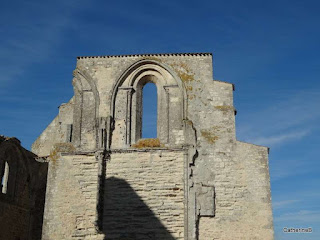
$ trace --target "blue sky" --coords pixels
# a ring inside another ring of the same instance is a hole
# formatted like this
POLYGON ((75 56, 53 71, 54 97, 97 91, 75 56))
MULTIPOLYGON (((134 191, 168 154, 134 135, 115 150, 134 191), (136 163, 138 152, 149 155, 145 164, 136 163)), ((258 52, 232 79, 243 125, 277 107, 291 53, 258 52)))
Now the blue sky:
POLYGON ((276 239, 320 239, 320 178, 319 174, 320 112, 320 60, 318 56, 320 51, 319 11, 320 5, 319 1, 228 1, 176 1, 172 0, 154 1, 99 1, 93 0, 21 1, 1 1, 0 14, 0 134, 18 137, 26 148, 30 149, 31 144, 45 128, 58 112, 58 106, 72 97, 73 91, 71 82, 77 56, 148 53, 193 52, 212 52, 214 61, 214 78, 235 84, 234 100, 238 113, 236 117, 237 139, 270 146, 270 167, 275 233, 276 239), (314 232, 310 234, 285 234, 281 232, 283 227, 313 227, 314 232))

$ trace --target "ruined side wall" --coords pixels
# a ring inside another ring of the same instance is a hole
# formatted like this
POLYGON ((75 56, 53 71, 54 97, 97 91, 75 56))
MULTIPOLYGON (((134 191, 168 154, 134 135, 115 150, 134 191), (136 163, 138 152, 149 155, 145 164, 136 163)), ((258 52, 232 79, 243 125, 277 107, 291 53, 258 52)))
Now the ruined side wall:
POLYGON ((33 153, 37 154, 39 156, 47 156, 49 155, 53 145, 56 142, 60 142, 61 140, 61 133, 59 133, 59 118, 57 115, 54 119, 48 126, 41 134, 32 145, 31 149, 33 153))
POLYGON ((179 239, 184 239, 184 151, 164 150, 151 150, 143 151, 139 150, 130 152, 125 151, 111 154, 111 158, 107 165, 106 173, 104 213, 103 231, 108 239, 164 239, 168 240, 179 239))
POLYGON ((71 239, 89 239, 90 234, 96 235, 95 225, 97 201, 98 183, 98 163, 94 155, 73 155, 61 156, 58 152, 54 155, 52 154, 50 158, 45 210, 42 240, 71 239))
MULTIPOLYGON (((191 162, 187 181, 189 186, 189 211, 188 215, 189 221, 189 235, 190 239, 211 239, 216 236, 207 234, 207 238, 202 238, 201 233, 203 228, 201 224, 201 219, 206 218, 216 218, 216 214, 220 209, 217 203, 218 199, 222 197, 229 205, 232 200, 225 193, 231 191, 235 188, 231 180, 233 177, 228 170, 233 167, 234 162, 232 160, 234 152, 236 139, 235 136, 235 112, 233 104, 233 84, 211 80, 204 75, 200 82, 196 78, 192 81, 188 82, 190 88, 200 90, 192 97, 188 96, 188 120, 192 123, 194 130, 195 137, 194 149, 196 152, 191 162)), ((224 212, 222 217, 228 217, 224 212)))
POLYGON ((273 229, 270 190, 269 172, 268 165, 268 151, 266 147, 257 146, 241 142, 237 142, 235 151, 232 158, 225 162, 222 158, 215 160, 223 167, 219 168, 219 173, 215 180, 216 184, 216 212, 215 217, 211 218, 205 217, 200 218, 200 239, 210 239, 214 237, 218 239, 230 240, 239 239, 247 239, 266 240, 273 239, 273 229))
POLYGON ((14 240, 17 238, 25 239, 29 239, 29 233, 30 231, 29 226, 30 222, 31 200, 29 197, 29 184, 26 184, 28 176, 29 175, 27 169, 22 165, 20 161, 21 157, 14 149, 10 149, 6 154, 6 159, 0 159, 0 164, 3 165, 3 161, 9 161, 9 173, 8 190, 7 194, 2 194, 0 191, 0 224, 1 228, 0 235, 0 239, 14 240))
POLYGON ((62 104, 59 108, 59 113, 54 119, 41 134, 32 145, 32 152, 40 156, 48 156, 50 153, 54 144, 58 143, 62 143, 69 142, 72 137, 72 129, 71 125, 73 124, 73 98, 68 103, 62 104))
MULTIPOLYGON (((19 239, 30 240, 40 240, 41 236, 44 204, 44 199, 46 188, 47 164, 36 161, 36 156, 22 147, 16 138, 7 138, 0 135, 0 173, 3 174, 5 163, 7 163, 9 167, 7 187, 7 192, 2 192, 0 187, 0 239, 13 240, 19 239)), ((0 179, 3 177, 0 175, 0 179)))
POLYGON ((0 220, 1 226, 0 239, 14 240, 18 238, 24 239, 28 239, 29 227, 29 212, 27 209, 16 206, 12 204, 0 203, 0 220))

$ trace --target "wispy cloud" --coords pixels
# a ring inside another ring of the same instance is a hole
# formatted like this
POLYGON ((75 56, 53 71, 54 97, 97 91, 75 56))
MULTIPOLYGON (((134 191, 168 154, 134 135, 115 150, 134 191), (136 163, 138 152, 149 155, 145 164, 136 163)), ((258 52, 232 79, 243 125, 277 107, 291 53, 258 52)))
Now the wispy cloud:
POLYGON ((277 201, 272 203, 273 210, 274 209, 278 209, 283 208, 289 205, 293 205, 292 204, 300 202, 300 200, 286 200, 282 201, 277 201))
POLYGON ((311 133, 314 128, 319 128, 317 123, 320 121, 320 97, 320 91, 313 89, 309 89, 307 90, 303 90, 293 93, 283 92, 275 93, 271 96, 275 99, 270 99, 271 106, 263 110, 246 113, 247 117, 242 116, 239 120, 237 131, 239 139, 263 145, 272 146, 283 144, 295 140, 299 140, 311 133))
MULTIPOLYGON (((270 178, 273 185, 278 184, 288 178, 295 178, 299 179, 299 176, 308 176, 305 174, 316 174, 319 169, 319 163, 314 143, 319 139, 317 135, 320 131, 319 125, 320 119, 320 91, 317 89, 304 89, 302 90, 280 91, 271 93, 264 97, 265 101, 261 103, 268 107, 257 109, 254 105, 254 111, 246 110, 242 115, 238 117, 237 130, 237 138, 244 141, 266 146, 271 147, 270 158, 270 178)), ((281 209, 280 205, 277 209, 281 209)), ((280 199, 283 201, 287 199, 280 199)))
POLYGON ((285 160, 287 159, 282 159, 281 161, 275 162, 271 168, 272 178, 272 182, 274 182, 283 179, 287 177, 292 176, 299 174, 304 174, 313 170, 312 164, 308 162, 298 158, 299 159, 291 159, 285 160))
POLYGON ((320 211, 301 210, 300 211, 294 212, 286 213, 274 218, 274 221, 277 222, 287 222, 306 223, 310 223, 317 224, 317 226, 320 222, 320 211))
POLYGON ((29 67, 48 58, 54 53, 54 49, 59 45, 64 36, 63 32, 73 20, 74 14, 79 8, 81 2, 77 1, 68 1, 68 3, 59 0, 51 3, 45 2, 19 2, 19 8, 12 9, 15 5, 4 7, 0 10, 0 20, 3 22, 10 22, 10 25, 1 25, 0 32, 2 36, 0 43, 0 69, 1 73, 0 82, 1 87, 21 76, 26 72, 29 67), (74 2, 73 6, 70 2, 74 2))
POLYGON ((290 132, 278 135, 273 135, 269 137, 260 137, 249 139, 249 142, 252 142, 259 145, 272 146, 290 141, 297 140, 298 140, 304 137, 310 133, 310 130, 299 130, 301 131, 290 132))

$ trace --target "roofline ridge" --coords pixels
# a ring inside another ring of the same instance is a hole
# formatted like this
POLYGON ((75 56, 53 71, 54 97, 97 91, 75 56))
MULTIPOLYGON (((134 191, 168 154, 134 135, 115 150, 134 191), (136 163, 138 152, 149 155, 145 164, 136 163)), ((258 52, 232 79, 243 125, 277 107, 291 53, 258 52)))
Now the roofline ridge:
POLYGON ((160 56, 212 56, 212 53, 206 52, 202 52, 204 53, 164 53, 138 54, 133 54, 117 55, 113 55, 95 56, 78 56, 77 59, 96 58, 112 58, 131 57, 141 57, 160 56))

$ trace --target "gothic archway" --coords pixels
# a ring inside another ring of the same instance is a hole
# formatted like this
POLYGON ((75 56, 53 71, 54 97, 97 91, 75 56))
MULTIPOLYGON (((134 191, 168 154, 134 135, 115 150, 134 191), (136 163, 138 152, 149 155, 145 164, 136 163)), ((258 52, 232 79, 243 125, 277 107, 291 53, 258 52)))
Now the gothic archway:
POLYGON ((162 144, 168 145, 172 143, 170 136, 172 130, 182 130, 182 122, 186 114, 186 94, 185 89, 181 80, 168 66, 153 60, 142 60, 137 62, 128 68, 117 81, 113 89, 111 109, 112 118, 114 121, 114 128, 112 140, 112 147, 119 148, 127 147, 136 142, 141 138, 142 97, 142 90, 144 85, 149 82, 153 82, 157 88, 158 101, 157 128, 157 136, 162 144))

